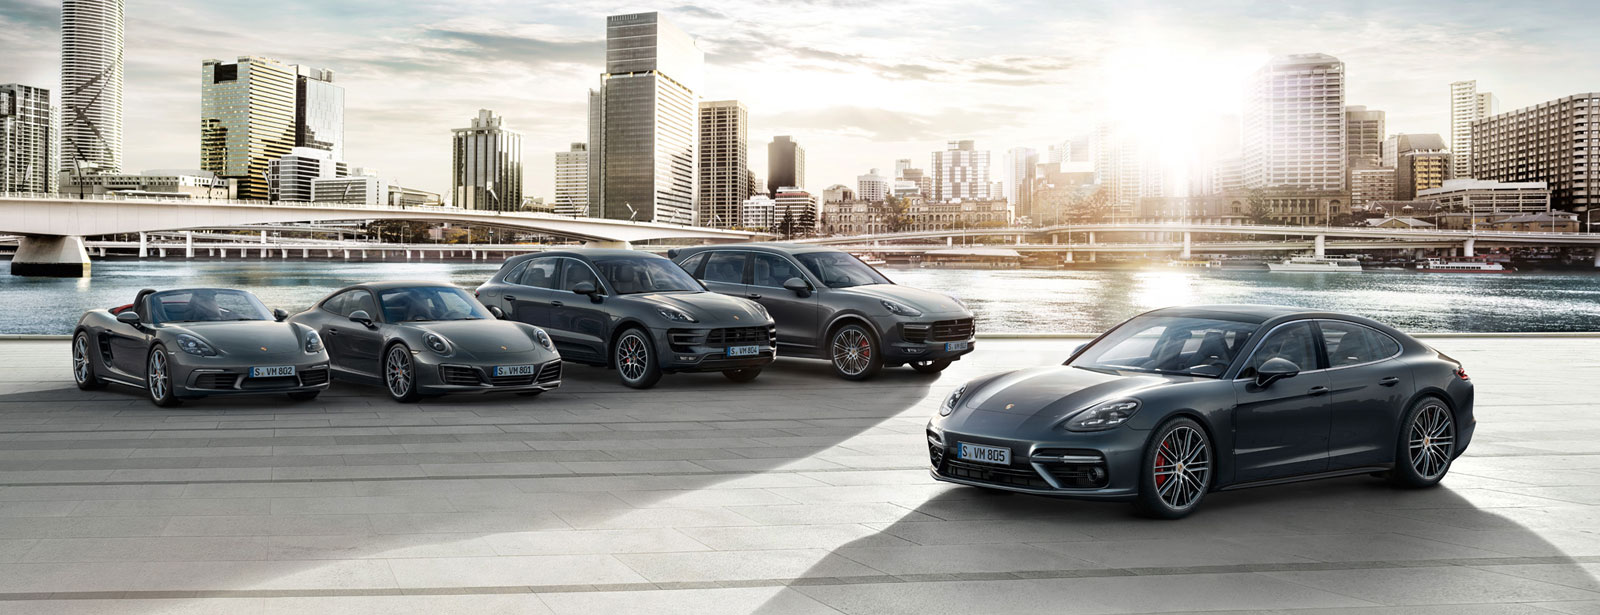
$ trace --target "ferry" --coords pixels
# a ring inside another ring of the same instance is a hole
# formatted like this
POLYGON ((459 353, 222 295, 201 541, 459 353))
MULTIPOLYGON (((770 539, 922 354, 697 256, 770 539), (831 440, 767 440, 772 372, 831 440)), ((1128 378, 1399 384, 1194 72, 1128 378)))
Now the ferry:
POLYGON ((1497 262, 1493 262, 1483 258, 1460 257, 1451 259, 1435 258, 1429 258, 1423 263, 1417 265, 1417 271, 1428 273, 1507 273, 1516 271, 1512 268, 1508 268, 1497 262))
POLYGON ((856 258, 869 266, 878 267, 887 266, 887 261, 872 254, 851 254, 856 257, 856 258))
POLYGON ((1277 263, 1267 263, 1269 270, 1275 272, 1319 272, 1358 273, 1362 272, 1361 261, 1356 257, 1330 257, 1296 256, 1277 263))
POLYGON ((1222 265, 1222 261, 1213 259, 1209 260, 1203 260, 1191 259, 1189 260, 1171 260, 1166 264, 1171 267, 1196 268, 1220 268, 1222 265))

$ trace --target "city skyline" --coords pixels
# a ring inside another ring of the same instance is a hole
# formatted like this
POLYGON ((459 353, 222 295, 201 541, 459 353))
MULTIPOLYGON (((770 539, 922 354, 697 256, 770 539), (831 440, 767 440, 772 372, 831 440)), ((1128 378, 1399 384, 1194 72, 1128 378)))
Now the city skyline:
MULTIPOLYGON (((925 10, 880 10, 856 7, 803 12, 761 5, 670 8, 661 12, 698 39, 708 63, 700 100, 738 99, 751 109, 751 169, 766 168, 763 144, 776 134, 791 134, 808 148, 810 188, 840 183, 909 155, 918 167, 947 140, 974 139, 982 151, 1044 146, 1088 133, 1099 120, 1123 120, 1111 108, 1135 117, 1169 111, 1142 123, 1140 129, 1178 141, 1176 130, 1237 109, 1249 75, 1276 54, 1321 52, 1339 58, 1348 67, 1347 103, 1387 111, 1389 132, 1449 134, 1449 83, 1470 79, 1499 96, 1503 112, 1590 90, 1600 71, 1582 61, 1597 45, 1575 34, 1580 24, 1559 19, 1559 7, 1507 10, 1485 5, 1345 6, 1334 12, 1295 7, 1271 16, 1221 4, 1200 14, 1177 4, 1125 11, 1098 4, 1061 9, 1038 4, 977 7, 928 3, 925 10), (1170 91, 1194 93, 1179 110, 1167 109, 1170 91), (1533 62, 1560 70, 1528 71, 1523 64, 1533 62)), ((364 14, 342 7, 310 7, 292 21, 268 16, 245 25, 239 16, 206 5, 177 3, 160 13, 136 6, 127 13, 125 170, 199 167, 195 120, 199 106, 191 68, 203 58, 257 55, 335 69, 346 86, 347 161, 416 179, 421 189, 447 190, 448 130, 477 108, 494 108, 525 134, 529 195, 553 195, 551 156, 584 138, 585 93, 603 67, 604 18, 617 7, 562 8, 514 3, 489 3, 517 14, 509 23, 440 13, 429 7, 364 14), (172 23, 208 23, 204 30, 172 23)), ((50 89, 59 102, 60 2, 0 0, 0 55, 17 59, 0 68, 0 80, 50 89)))

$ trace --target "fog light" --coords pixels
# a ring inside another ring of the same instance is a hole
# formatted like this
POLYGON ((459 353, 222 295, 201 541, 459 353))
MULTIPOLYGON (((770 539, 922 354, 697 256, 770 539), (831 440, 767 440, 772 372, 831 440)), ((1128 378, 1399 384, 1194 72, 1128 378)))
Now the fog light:
POLYGON ((915 347, 905 348, 904 351, 909 354, 918 354, 922 353, 926 349, 915 347))
POLYGON ((1089 476, 1093 482, 1099 483, 1105 480, 1106 476, 1106 472, 1103 468, 1095 467, 1089 471, 1089 476))

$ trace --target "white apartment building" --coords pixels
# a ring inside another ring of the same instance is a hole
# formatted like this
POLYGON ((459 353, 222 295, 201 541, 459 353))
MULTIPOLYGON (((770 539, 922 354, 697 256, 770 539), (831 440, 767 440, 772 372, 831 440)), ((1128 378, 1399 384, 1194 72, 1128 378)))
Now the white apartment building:
POLYGON ((857 195, 862 200, 872 202, 885 201, 891 194, 893 184, 889 178, 882 175, 877 168, 873 168, 866 174, 858 176, 857 195))
POLYGON ((1472 129, 1473 123, 1497 113, 1497 100, 1491 92, 1477 92, 1475 79, 1450 83, 1450 150, 1453 155, 1450 169, 1452 178, 1467 178, 1474 177, 1472 169, 1473 134, 1472 129))
POLYGON ((1278 56, 1256 72, 1249 86, 1243 122, 1244 177, 1247 188, 1293 188, 1308 191, 1344 191, 1346 186, 1345 66, 1336 58, 1323 53, 1278 56))
POLYGON ((569 151, 555 152, 555 188, 554 211, 557 215, 580 217, 588 216, 589 210, 588 190, 589 186, 589 154, 586 143, 575 142, 570 144, 569 151))

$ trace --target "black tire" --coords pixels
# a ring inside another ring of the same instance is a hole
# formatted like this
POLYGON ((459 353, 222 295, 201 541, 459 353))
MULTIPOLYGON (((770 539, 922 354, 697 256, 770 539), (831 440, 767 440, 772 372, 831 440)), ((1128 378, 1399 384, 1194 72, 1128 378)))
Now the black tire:
POLYGON ((304 391, 300 392, 292 392, 287 394, 288 398, 293 401, 300 402, 310 401, 316 399, 320 393, 320 391, 304 391))
POLYGON ((1437 485, 1448 472, 1456 452, 1455 440, 1458 432, 1453 413, 1445 401, 1429 395, 1418 400, 1408 409, 1396 442, 1395 468, 1388 473, 1389 482, 1408 488, 1425 488, 1437 485))
POLYGON ((394 400, 401 403, 413 403, 421 398, 417 384, 415 362, 411 352, 404 344, 396 343, 387 348, 379 366, 385 388, 394 400))
POLYGON ((81 390, 97 390, 105 387, 105 381, 99 378, 94 366, 93 346, 89 342, 89 336, 87 331, 79 331, 74 337, 72 349, 74 376, 77 387, 81 390))
POLYGON ((760 374, 763 368, 759 367, 751 367, 742 369, 724 370, 722 373, 730 380, 741 383, 753 382, 760 374))
POLYGON ((910 367, 918 373, 927 374, 936 374, 943 371, 951 365, 953 361, 950 359, 938 359, 938 360, 914 362, 909 363, 910 367))
POLYGON ((1180 417, 1169 420, 1152 433, 1140 462, 1139 490, 1134 506, 1141 515, 1157 519, 1179 519, 1191 514, 1203 500, 1214 483, 1215 451, 1204 429, 1195 420, 1180 417))
POLYGON ((630 327, 618 336, 611 353, 612 359, 612 366, 616 368, 620 380, 626 386, 637 389, 647 389, 653 387, 660 380, 662 373, 648 333, 638 327, 630 327))
POLYGON ((179 405, 182 401, 175 395, 174 384, 171 375, 171 361, 163 345, 155 344, 147 355, 145 388, 153 404, 159 407, 173 407, 179 405))
POLYGON ((839 327, 829 334, 828 343, 830 362, 837 376, 845 379, 858 381, 874 377, 882 368, 881 343, 873 332, 863 325, 851 323, 839 327))

